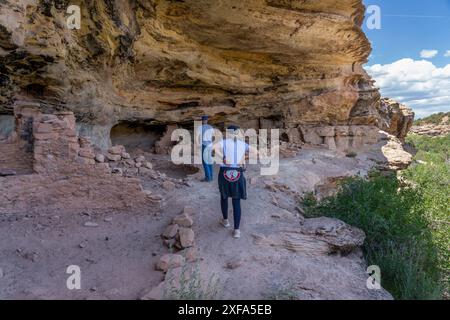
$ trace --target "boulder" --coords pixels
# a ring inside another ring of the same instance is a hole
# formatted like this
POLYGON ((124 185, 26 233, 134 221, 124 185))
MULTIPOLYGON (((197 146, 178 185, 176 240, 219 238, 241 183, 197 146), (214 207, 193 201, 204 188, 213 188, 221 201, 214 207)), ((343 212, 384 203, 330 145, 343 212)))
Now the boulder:
POLYGON ((147 161, 146 160, 143 164, 144 167, 148 169, 153 169, 153 167, 151 163, 147 161))
POLYGON ((178 254, 164 254, 159 260, 156 265, 156 269, 165 272, 172 268, 180 267, 185 264, 185 259, 182 255, 178 254))
POLYGON ((126 152, 122 152, 121 155, 122 159, 130 159, 131 158, 130 154, 126 152))
POLYGON ((194 208, 189 206, 186 206, 183 208, 183 212, 182 213, 186 215, 190 216, 195 214, 195 210, 194 208))
POLYGON ((379 109, 380 118, 379 121, 381 129, 395 136, 403 142, 411 127, 412 127, 415 115, 413 111, 409 107, 391 99, 387 98, 382 98, 379 109))
POLYGON ((361 230, 355 227, 349 225, 340 220, 326 217, 322 217, 318 218, 306 219, 301 227, 301 233, 311 235, 320 240, 326 242, 330 247, 331 252, 337 251, 338 252, 349 252, 356 248, 358 248, 363 245, 365 237, 365 233, 361 230))
POLYGON ((178 232, 179 238, 179 242, 182 248, 188 248, 193 246, 194 245, 195 235, 193 230, 189 228, 180 228, 178 232))
POLYGON ((95 159, 95 154, 92 148, 80 148, 78 154, 81 158, 82 157, 90 159, 95 159))
POLYGON ((162 188, 167 191, 169 191, 169 192, 174 190, 175 188, 175 184, 172 182, 167 180, 162 183, 162 188))
POLYGON ((190 247, 178 252, 184 256, 187 262, 194 262, 198 260, 199 258, 199 252, 197 248, 195 247, 190 247))
POLYGON ((108 152, 113 155, 119 155, 119 156, 126 152, 125 147, 121 145, 117 145, 108 149, 108 152))
POLYGON ((176 224, 172 224, 168 226, 167 226, 164 232, 163 232, 162 236, 167 239, 175 238, 176 234, 177 235, 179 228, 180 227, 176 224))
POLYGON ((183 214, 185 213, 178 215, 172 220, 173 225, 174 224, 176 224, 182 227, 192 227, 193 223, 193 219, 187 214, 183 214))
POLYGON ((80 157, 77 159, 78 163, 80 163, 88 165, 92 165, 96 164, 95 160, 90 158, 80 157))
POLYGON ((98 154, 95 156, 95 160, 100 163, 106 162, 105 161, 105 156, 102 154, 98 154))
POLYGON ((110 161, 116 162, 121 160, 121 155, 119 154, 115 154, 107 153, 106 156, 106 158, 110 161))

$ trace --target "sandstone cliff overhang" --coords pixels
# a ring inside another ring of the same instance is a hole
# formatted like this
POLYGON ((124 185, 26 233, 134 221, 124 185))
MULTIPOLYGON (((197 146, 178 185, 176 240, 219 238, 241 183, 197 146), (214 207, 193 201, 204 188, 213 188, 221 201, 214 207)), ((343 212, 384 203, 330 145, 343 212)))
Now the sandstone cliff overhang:
POLYGON ((212 123, 235 122, 252 127, 260 127, 267 122, 270 126, 293 127, 299 124, 377 124, 379 93, 362 67, 371 51, 370 44, 361 29, 365 9, 361 0, 287 1, 283 0, 215 1, 206 0, 162 1, 123 0, 72 1, 81 7, 81 30, 69 30, 66 25, 68 1, 7 0, 0 3, 0 113, 12 113, 12 105, 17 99, 40 103, 45 112, 60 110, 74 110, 78 121, 90 124, 110 126, 124 120, 163 124, 188 122, 204 114, 210 115, 212 123))

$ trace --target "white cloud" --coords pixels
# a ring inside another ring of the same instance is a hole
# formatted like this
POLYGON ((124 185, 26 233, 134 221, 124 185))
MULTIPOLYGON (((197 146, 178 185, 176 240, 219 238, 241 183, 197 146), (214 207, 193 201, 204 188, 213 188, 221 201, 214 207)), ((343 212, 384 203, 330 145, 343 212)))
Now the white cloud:
POLYGON ((430 58, 434 58, 440 52, 437 50, 429 50, 423 49, 420 54, 421 58, 430 59, 430 58))
POLYGON ((411 107, 416 113, 417 117, 423 117, 436 112, 450 112, 450 64, 442 68, 436 67, 432 62, 424 60, 419 61, 407 58, 399 60, 391 64, 381 65, 379 64, 365 67, 369 74, 376 80, 376 84, 380 87, 383 96, 395 99, 411 107))
POLYGON ((444 53, 444 57, 450 57, 450 50, 448 50, 444 53))

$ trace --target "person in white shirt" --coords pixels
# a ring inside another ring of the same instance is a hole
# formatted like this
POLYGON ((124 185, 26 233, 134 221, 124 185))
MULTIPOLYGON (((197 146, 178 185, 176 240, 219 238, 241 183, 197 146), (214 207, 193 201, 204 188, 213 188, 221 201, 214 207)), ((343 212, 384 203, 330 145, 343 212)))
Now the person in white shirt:
POLYGON ((250 152, 257 152, 246 143, 238 126, 232 125, 227 128, 226 138, 214 145, 214 150, 217 155, 222 155, 223 159, 218 176, 218 182, 221 199, 221 207, 222 215, 221 224, 226 228, 230 226, 228 219, 228 198, 232 198, 234 225, 234 238, 240 238, 241 200, 247 199, 246 180, 244 175, 245 169, 245 161, 250 152))

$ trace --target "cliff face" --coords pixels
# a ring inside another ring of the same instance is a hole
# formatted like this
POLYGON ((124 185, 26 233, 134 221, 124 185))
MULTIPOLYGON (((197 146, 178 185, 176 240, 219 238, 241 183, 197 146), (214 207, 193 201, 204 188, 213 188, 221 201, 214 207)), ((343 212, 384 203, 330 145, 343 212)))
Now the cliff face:
POLYGON ((246 127, 268 127, 295 128, 301 125, 376 125, 378 117, 379 94, 361 65, 366 62, 371 46, 360 28, 365 10, 360 0, 344 0, 304 1, 282 0, 215 1, 207 0, 166 1, 129 0, 69 1, 81 7, 81 30, 69 30, 66 25, 68 0, 2 0, 0 6, 0 113, 12 113, 13 105, 38 102, 43 111, 66 110, 74 111, 79 122, 104 129, 104 135, 114 125, 123 121, 134 121, 151 124, 188 123, 203 114, 210 114, 212 123, 236 122, 246 127))
POLYGON ((382 98, 379 110, 380 118, 379 127, 383 130, 397 137, 403 142, 408 133, 413 125, 415 115, 410 108, 389 98, 382 98))

